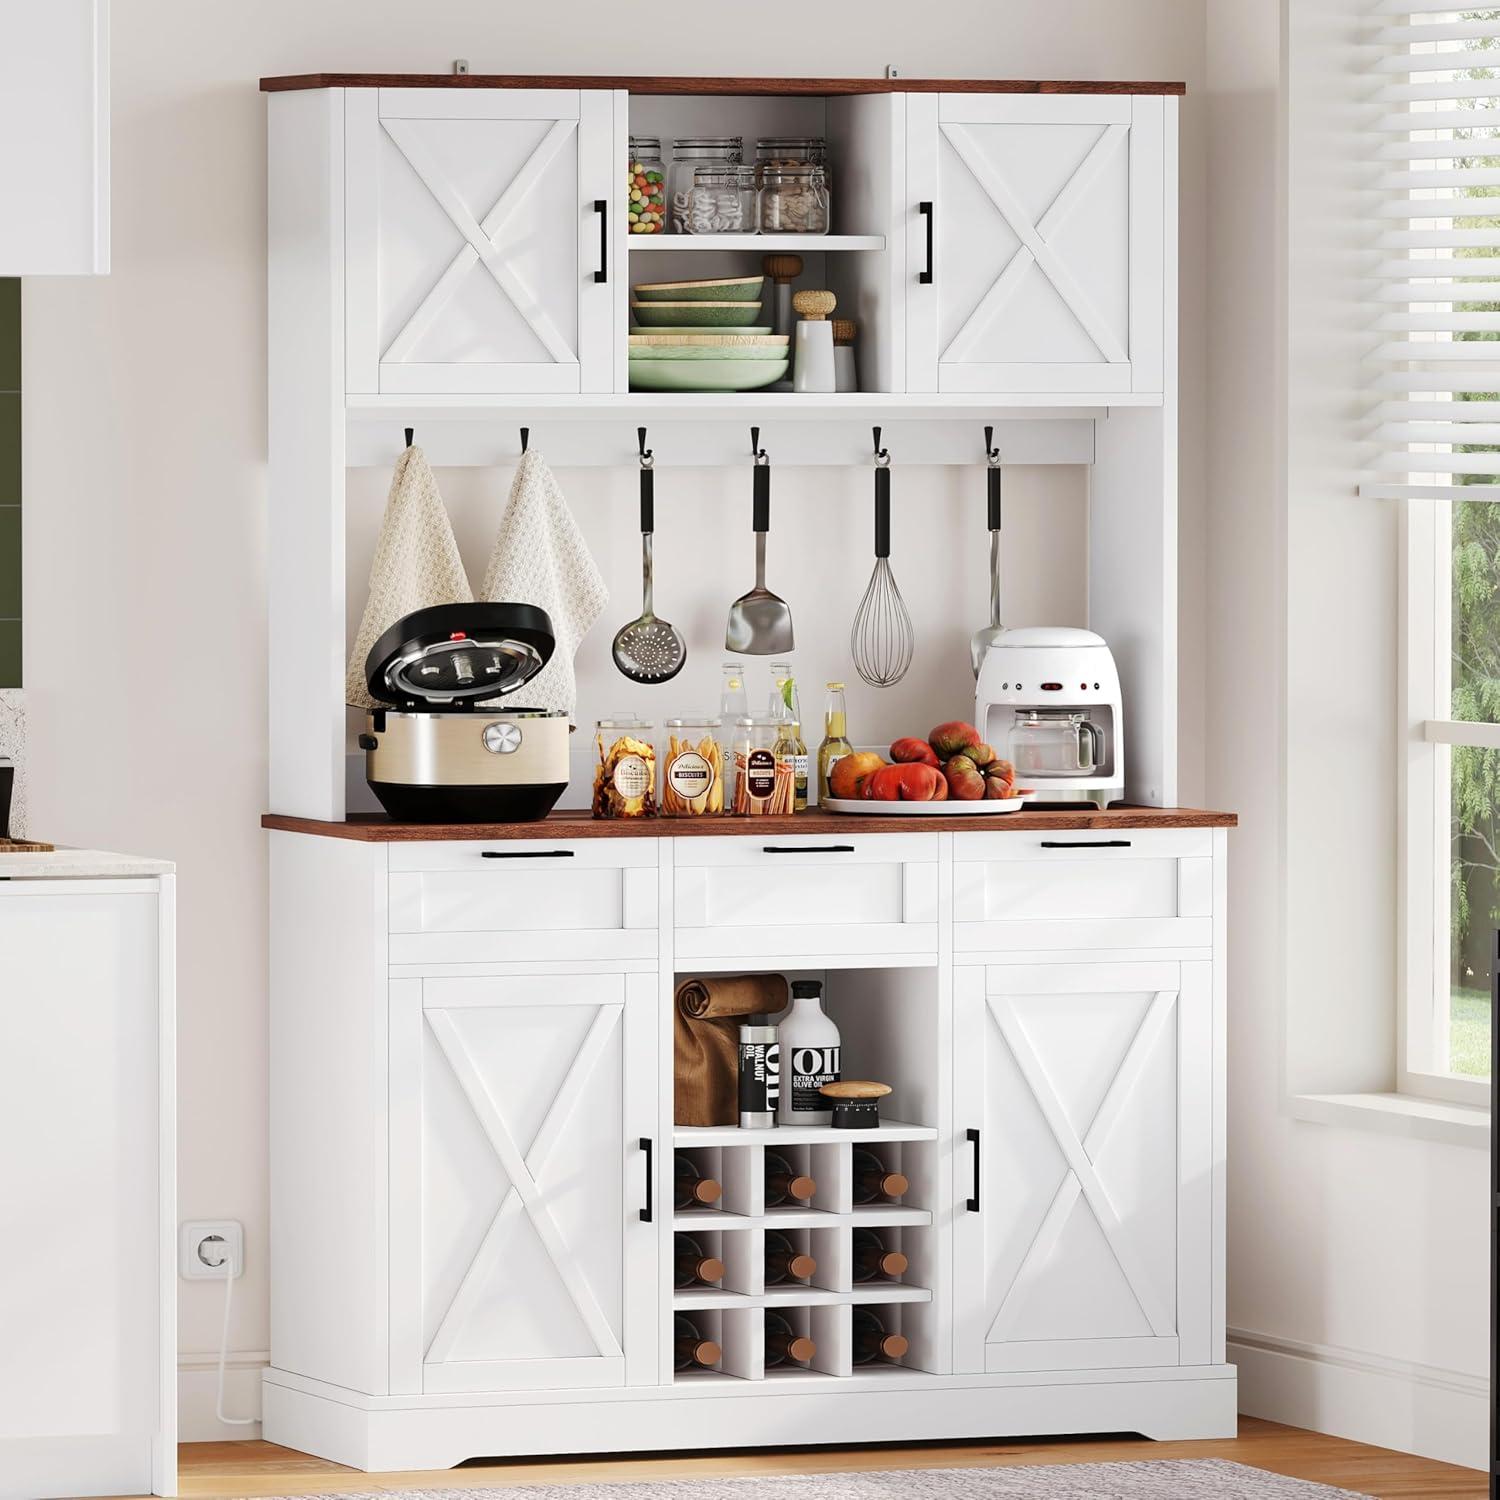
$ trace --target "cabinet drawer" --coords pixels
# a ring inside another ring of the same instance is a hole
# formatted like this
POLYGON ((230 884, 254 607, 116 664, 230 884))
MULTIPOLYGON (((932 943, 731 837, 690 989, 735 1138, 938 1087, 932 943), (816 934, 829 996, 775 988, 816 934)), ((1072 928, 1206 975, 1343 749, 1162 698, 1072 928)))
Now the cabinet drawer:
POLYGON ((1206 948, 1212 945, 1213 897, 1212 833, 1209 829, 956 835, 954 842, 954 943, 956 952, 1024 951, 1129 948, 1206 948))
POLYGON ((655 958, 657 950, 658 892, 656 840, 612 839, 608 840, 457 842, 391 845, 389 857, 389 959, 396 964, 584 959, 655 958))
POLYGON ((792 835, 709 837, 678 841, 675 852, 675 945, 678 958, 796 956, 804 954, 891 955, 937 952, 938 840, 934 834, 858 836, 792 835))

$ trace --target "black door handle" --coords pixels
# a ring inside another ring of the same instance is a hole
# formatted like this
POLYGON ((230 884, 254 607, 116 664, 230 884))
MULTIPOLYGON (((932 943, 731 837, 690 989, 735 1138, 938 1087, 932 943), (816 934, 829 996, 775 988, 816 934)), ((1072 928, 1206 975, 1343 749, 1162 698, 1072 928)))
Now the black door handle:
POLYGON ((654 1176, 653 1163, 654 1156, 653 1139, 642 1136, 639 1140, 639 1147, 645 1155, 645 1205, 639 1212, 640 1221, 648 1223, 653 1222, 653 1180, 654 1176))
POLYGON ((499 851, 489 850, 481 851, 481 857, 489 859, 537 859, 574 857, 575 851, 560 849, 537 851, 533 850, 515 851, 499 851))
POLYGON ((1072 841, 1056 840, 1041 840, 1039 847, 1045 849, 1104 848, 1127 848, 1132 847, 1130 840, 1117 839, 1107 840, 1076 840, 1072 841))
POLYGON ((919 273, 918 279, 920 284, 932 284, 934 280, 934 207, 933 201, 921 201, 918 206, 918 212, 925 218, 926 254, 926 268, 919 273))
POLYGON ((595 212, 599 215, 600 227, 600 264, 593 274, 594 283, 608 283, 608 223, 609 205, 606 199, 596 199, 593 204, 595 212))
POLYGON ((763 846, 763 852, 769 854, 795 854, 838 853, 855 852, 855 846, 837 844, 835 845, 796 847, 788 846, 777 846, 773 845, 763 846))
POLYGON ((976 1213, 980 1211, 981 1165, 981 1136, 978 1128, 969 1128, 966 1133, 967 1140, 973 1147, 972 1165, 973 1169, 973 1195, 966 1200, 965 1210, 976 1213))

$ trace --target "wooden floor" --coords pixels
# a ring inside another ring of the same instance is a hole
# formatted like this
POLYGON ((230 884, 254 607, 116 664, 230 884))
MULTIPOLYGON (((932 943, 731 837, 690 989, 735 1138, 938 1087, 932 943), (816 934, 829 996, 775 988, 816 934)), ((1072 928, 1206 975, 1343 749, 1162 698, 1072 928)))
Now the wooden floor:
POLYGON ((1217 1457, 1390 1500, 1481 1500, 1487 1491, 1482 1473, 1244 1417, 1237 1439, 1187 1442, 1106 1439, 751 1451, 692 1456, 631 1456, 607 1460, 528 1460, 427 1472, 364 1474, 262 1442, 189 1443, 181 1448, 181 1495, 206 1500, 278 1495, 325 1495, 463 1486, 504 1490, 529 1484, 884 1469, 970 1467, 1141 1459, 1217 1457))

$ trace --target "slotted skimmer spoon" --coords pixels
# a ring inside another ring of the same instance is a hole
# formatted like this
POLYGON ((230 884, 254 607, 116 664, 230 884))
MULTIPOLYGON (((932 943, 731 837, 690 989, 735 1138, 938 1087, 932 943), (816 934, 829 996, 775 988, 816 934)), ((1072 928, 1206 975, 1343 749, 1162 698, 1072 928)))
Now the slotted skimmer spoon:
POLYGON ((874 428, 875 457, 875 563, 869 583, 856 612, 850 634, 851 654, 860 677, 872 686, 891 686, 903 679, 914 655, 914 632, 912 622, 890 568, 890 453, 880 446, 880 427, 874 428))
POLYGON ((642 535, 643 603, 641 615, 621 628, 613 638, 612 653, 616 668, 630 680, 647 685, 671 680, 682 668, 686 658, 685 640, 675 626, 654 614, 653 544, 654 520, 654 478, 653 455, 645 447, 646 429, 638 430, 640 442, 640 524, 642 535))
POLYGON ((999 450, 993 446, 993 426, 985 428, 985 444, 987 464, 987 500, 990 541, 990 624, 976 631, 971 638, 971 662, 975 677, 979 675, 987 651, 1004 633, 1001 608, 1000 553, 1000 536, 1002 525, 1002 474, 999 450))
POLYGON ((770 480, 768 455, 759 447, 759 427, 752 430, 753 480, 753 521, 756 555, 756 580, 754 588, 733 602, 730 608, 726 628, 725 649, 739 653, 757 655, 778 655, 793 650, 794 638, 791 612, 786 602, 765 587, 765 565, 766 539, 769 528, 770 480))

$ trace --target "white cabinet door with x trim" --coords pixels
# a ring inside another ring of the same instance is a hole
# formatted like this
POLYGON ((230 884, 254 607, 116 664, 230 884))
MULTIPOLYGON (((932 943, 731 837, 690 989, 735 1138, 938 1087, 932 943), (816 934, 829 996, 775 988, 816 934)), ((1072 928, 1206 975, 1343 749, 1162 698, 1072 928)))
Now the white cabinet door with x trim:
POLYGON ((390 984, 391 1172, 391 1392, 398 1394, 624 1386, 655 1381, 656 1226, 644 1220, 652 1152, 641 1143, 654 1135, 657 1105, 654 1029, 655 975, 607 974, 397 979, 390 984))
POLYGON ((1102 1369, 1209 1363, 1213 1296, 1212 965, 1202 962, 1087 962, 958 969, 955 980, 956 1267, 955 1370, 980 1372, 1102 1369))
POLYGON ((586 393, 612 390, 613 319, 622 313, 624 211, 618 207, 625 141, 615 150, 624 97, 608 90, 413 89, 349 89, 345 96, 346 286, 346 377, 350 393, 442 394, 586 393))
POLYGON ((907 98, 907 387, 912 392, 1160 393, 1163 388, 1165 250, 1176 207, 1164 202, 1170 121, 1175 126, 1175 100, 1143 96, 927 94, 907 98))

